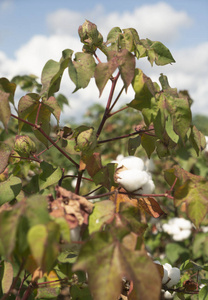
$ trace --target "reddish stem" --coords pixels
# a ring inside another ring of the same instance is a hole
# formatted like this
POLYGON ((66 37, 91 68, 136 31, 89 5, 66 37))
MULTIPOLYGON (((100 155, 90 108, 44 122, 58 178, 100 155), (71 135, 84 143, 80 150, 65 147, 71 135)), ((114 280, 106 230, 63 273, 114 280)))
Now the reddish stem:
POLYGON ((97 131, 97 135, 96 133, 97 138, 98 138, 108 117, 109 117, 110 106, 112 101, 113 96, 116 84, 120 74, 120 72, 117 72, 119 73, 115 76, 117 77, 112 78, 112 84, 109 96, 106 107, 103 117, 103 118, 97 131))

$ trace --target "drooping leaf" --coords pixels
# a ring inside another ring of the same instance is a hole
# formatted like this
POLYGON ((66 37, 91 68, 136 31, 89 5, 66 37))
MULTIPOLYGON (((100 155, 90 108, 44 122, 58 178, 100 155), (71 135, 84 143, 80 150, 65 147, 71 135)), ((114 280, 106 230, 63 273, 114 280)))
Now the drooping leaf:
MULTIPOLYGON (((22 97, 21 98, 18 104, 18 113, 20 118, 26 120, 31 113, 36 109, 37 110, 39 104, 39 100, 40 98, 39 94, 31 93, 28 94, 22 97)), ((24 123, 21 121, 19 121, 19 132, 20 132, 24 123)))
POLYGON ((132 53, 125 49, 119 51, 117 55, 118 58, 119 68, 121 75, 122 80, 123 80, 126 92, 127 92, 128 87, 131 83, 134 77, 135 71, 135 58, 133 54, 132 53))
POLYGON ((138 205, 147 213, 151 216, 155 218, 159 218, 161 216, 165 214, 165 213, 161 208, 159 204, 156 200, 156 199, 152 197, 148 197, 146 198, 139 198, 138 205))
POLYGON ((21 179, 17 177, 11 175, 7 180, 0 183, 0 205, 1 205, 14 199, 20 193, 22 185, 21 179))
POLYGON ((76 86, 75 90, 72 92, 75 92, 81 88, 86 88, 90 81, 90 80, 94 75, 96 64, 92 55, 88 53, 78 52, 75 55, 75 59, 72 61, 70 58, 68 71, 71 79, 74 83, 76 86))
POLYGON ((128 145, 128 152, 130 156, 135 154, 137 148, 140 146, 141 142, 141 138, 139 135, 133 138, 129 138, 128 145))
POLYGON ((9 103, 10 101, 13 105, 14 103, 14 92, 15 94, 16 85, 15 83, 11 83, 8 79, 3 77, 4 78, 0 78, 0 120, 3 124, 6 129, 10 118, 11 112, 9 103))
POLYGON ((57 126, 59 123, 61 111, 61 109, 56 98, 52 96, 47 99, 48 100, 43 100, 44 105, 48 108, 49 111, 53 114, 57 121, 57 126))
POLYGON ((19 219, 21 215, 21 210, 16 207, 12 210, 2 211, 0 214, 0 229, 1 227, 0 234, 1 250, 3 255, 7 258, 9 259, 15 247, 16 241, 16 235, 18 227, 19 219))
POLYGON ((88 173, 92 178, 102 167, 101 157, 100 153, 93 152, 95 153, 88 155, 84 153, 82 155, 82 159, 85 164, 86 164, 86 168, 88 172, 88 173))
POLYGON ((160 42, 156 41, 152 41, 149 39, 143 40, 145 39, 141 39, 137 45, 137 49, 139 52, 141 57, 147 56, 152 66, 153 65, 154 61, 156 65, 160 65, 162 66, 170 63, 174 63, 175 61, 171 54, 169 50, 165 45, 160 42))
POLYGON ((42 170, 42 172, 39 177, 39 186, 40 190, 42 190, 51 185, 57 183, 60 179, 62 175, 62 172, 60 168, 61 167, 55 168, 50 164, 46 162, 42 161, 40 165, 42 170))
POLYGON ((155 94, 155 88, 153 83, 150 78, 145 75, 142 71, 141 69, 135 69, 135 75, 133 80, 132 83, 133 88, 135 92, 135 98, 127 105, 141 111, 146 108, 151 108, 151 99, 155 94))
POLYGON ((115 169, 115 165, 111 163, 110 163, 103 167, 93 176, 93 180, 96 185, 100 184, 104 186, 109 190, 111 189, 112 185, 115 185, 114 178, 115 169))
POLYGON ((189 139, 197 154, 198 155, 200 154, 198 153, 204 149, 206 145, 206 141, 204 135, 195 127, 197 126, 191 126, 191 133, 189 137, 189 139))
POLYGON ((7 261, 4 261, 3 263, 4 267, 4 271, 2 281, 1 283, 2 289, 3 294, 6 294, 9 290, 12 284, 13 280, 13 267, 11 263, 7 261))
POLYGON ((62 56, 59 62, 57 62, 53 60, 49 60, 45 65, 42 71, 41 78, 42 88, 41 95, 47 96, 45 97, 48 98, 53 95, 53 94, 59 90, 60 86, 61 79, 64 71, 68 66, 70 60, 73 53, 73 51, 69 49, 65 49, 67 50, 62 51, 62 56))
POLYGON ((97 87, 98 87, 100 94, 101 97, 104 88, 110 78, 114 72, 117 68, 118 67, 118 63, 115 61, 112 60, 106 63, 98 63, 95 69, 95 74, 94 74, 97 87))
POLYGON ((159 298, 161 282, 159 274, 151 259, 146 254, 141 251, 131 251, 120 242, 128 233, 128 231, 124 234, 123 229, 117 229, 115 233, 105 232, 95 232, 90 240, 86 242, 81 249, 78 259, 73 268, 75 270, 83 270, 88 272, 89 280, 89 286, 94 300, 100 299, 104 299, 108 300, 115 299, 121 294, 121 281, 123 276, 129 280, 132 280, 137 293, 136 299, 140 300, 151 299, 155 300, 159 298))
POLYGON ((44 271, 45 271, 49 272, 51 269, 57 257, 58 251, 58 240, 60 236, 59 233, 59 226, 54 222, 49 222, 47 225, 39 224, 36 225, 31 228, 28 233, 27 237, 31 252, 38 266, 44 271))
POLYGON ((170 114, 173 124, 173 128, 176 134, 177 133, 184 141, 187 132, 191 124, 192 117, 190 107, 187 99, 181 98, 177 98, 169 96, 167 96, 166 99, 168 107, 168 110, 170 114))
POLYGON ((0 174, 4 171, 8 164, 9 157, 11 152, 10 148, 6 143, 0 142, 0 174))
POLYGON ((142 146, 145 150, 148 156, 149 159, 151 155, 155 149, 155 144, 157 137, 146 134, 142 134, 141 137, 141 144, 142 146))

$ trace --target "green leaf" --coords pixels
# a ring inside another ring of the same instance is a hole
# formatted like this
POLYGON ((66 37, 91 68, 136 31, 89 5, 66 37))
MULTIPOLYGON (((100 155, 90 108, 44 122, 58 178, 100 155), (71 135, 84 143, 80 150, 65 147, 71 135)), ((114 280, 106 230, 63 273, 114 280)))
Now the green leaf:
POLYGON ((47 96, 45 97, 48 98, 53 95, 53 94, 59 90, 60 86, 61 79, 64 71, 68 66, 70 60, 73 53, 73 51, 69 49, 67 49, 62 52, 62 57, 59 62, 57 62, 53 60, 49 60, 45 65, 42 71, 41 78, 42 86, 41 95, 47 96))
POLYGON ((103 200, 105 201, 98 202, 94 204, 94 207, 93 212, 89 217, 89 224, 88 228, 89 230, 89 234, 90 234, 96 231, 100 230, 105 223, 114 216, 115 210, 115 204, 110 200, 103 200))
POLYGON ((95 75, 94 73, 95 79, 95 81, 100 93, 99 97, 100 95, 101 97, 104 88, 110 78, 114 72, 117 68, 118 67, 118 63, 112 60, 108 61, 110 62, 104 63, 98 63, 95 69, 95 75))
POLYGON ((183 140, 185 139, 187 132, 191 124, 192 117, 188 99, 182 98, 176 98, 171 96, 167 96, 166 99, 168 107, 168 110, 170 114, 173 124, 173 128, 176 134, 178 134, 181 138, 183 140))
POLYGON ((49 222, 47 225, 39 224, 36 225, 31 228, 28 233, 27 237, 31 252, 37 264, 37 266, 41 267, 42 270, 45 271, 49 272, 51 269, 57 257, 58 253, 58 240, 60 236, 59 233, 59 226, 54 222, 49 222))
POLYGON ((142 71, 141 69, 135 69, 135 75, 133 80, 132 83, 133 88, 135 92, 135 97, 128 106, 129 106, 141 111, 145 108, 150 108, 151 106, 151 99, 155 94, 155 88, 153 83, 150 78, 145 75, 142 71))
POLYGON ((20 193, 22 185, 21 180, 20 178, 14 176, 10 176, 7 180, 0 183, 0 205, 1 205, 14 199, 20 193))
POLYGON ((153 44, 150 47, 150 49, 154 51, 155 57, 155 64, 158 65, 162 66, 170 63, 174 63, 175 61, 170 52, 168 48, 161 43, 161 42, 156 41, 151 43, 153 44))
POLYGON ((116 169, 115 164, 109 163, 104 167, 99 170, 93 177, 93 180, 96 185, 100 184, 104 186, 109 190, 111 189, 112 185, 115 185, 114 179, 115 167, 116 169))
POLYGON ((122 31, 119 27, 115 27, 111 29, 107 36, 107 44, 109 44, 115 42, 118 38, 118 37, 122 32, 122 31))
POLYGON ((40 190, 42 190, 49 186, 58 182, 62 176, 62 172, 60 167, 56 168, 55 168, 50 164, 46 162, 42 161, 44 162, 41 162, 40 166, 42 170, 42 172, 39 177, 39 186, 40 190))
POLYGON ((137 44, 137 49, 139 52, 140 53, 140 57, 148 56, 148 59, 153 66, 154 61, 156 65, 160 65, 162 66, 171 63, 175 62, 174 57, 173 59, 172 55, 169 50, 165 45, 160 42, 156 41, 152 41, 149 39, 143 40, 145 39, 141 39, 139 42, 138 46, 137 44))
POLYGON ((83 299, 88 300, 93 300, 92 295, 91 297, 90 291, 88 287, 81 287, 74 285, 72 285, 70 289, 70 295, 72 298, 72 300, 81 300, 83 299))
POLYGON ((9 102, 12 102, 10 103, 14 104, 14 95, 16 87, 16 84, 12 83, 6 78, 0 78, 0 120, 3 124, 6 130, 7 128, 7 126, 10 119, 11 113, 9 102))
POLYGON ((204 300, 208 298, 208 285, 204 286, 201 290, 200 288, 200 291, 198 295, 198 299, 200 300, 204 300))
POLYGON ((44 196, 36 194, 28 198, 26 203, 25 214, 29 223, 30 228, 31 227, 38 224, 47 224, 50 220, 50 218, 48 210, 48 202, 46 196, 44 196))
POLYGON ((0 231, 0 235, 1 251, 4 256, 9 259, 15 247, 16 241, 16 235, 18 227, 19 221, 19 220, 21 213, 20 208, 19 210, 17 206, 14 208, 13 206, 13 210, 7 211, 2 211, 0 214, 0 226, 1 230, 0 231))
POLYGON ((45 225, 41 224, 39 224, 37 225, 32 227, 29 231, 27 236, 29 245, 31 250, 31 252, 37 264, 37 266, 42 266, 43 259, 48 236, 47 230, 45 225))
POLYGON ((4 171, 8 164, 8 162, 10 155, 11 151, 9 146, 5 143, 4 142, 0 142, 0 174, 4 171))
POLYGON ((53 114, 57 121, 57 126, 59 123, 61 111, 61 109, 56 98, 52 96, 46 100, 43 100, 44 106, 53 114))
POLYGON ((135 58, 133 54, 127 50, 126 49, 122 49, 124 50, 119 51, 117 55, 118 58, 119 68, 122 80, 123 80, 126 92, 127 92, 128 87, 131 83, 134 77, 135 71, 135 58))
POLYGON ((12 284, 13 280, 13 268, 11 263, 6 261, 3 262, 4 267, 3 276, 1 286, 2 284, 2 290, 3 294, 6 294, 9 290, 12 284))
POLYGON ((197 228, 201 223, 207 214, 208 208, 208 188, 207 181, 203 177, 192 174, 176 166, 173 168, 165 171, 165 178, 170 185, 172 185, 176 177, 177 178, 177 182, 175 186, 174 199, 176 207, 177 206, 184 202, 186 203, 186 208, 188 216, 197 228))
POLYGON ((94 75, 96 64, 92 55, 88 53, 78 52, 75 54, 75 58, 73 62, 70 58, 68 71, 71 79, 74 83, 76 86, 75 90, 72 92, 75 92, 81 88, 85 88, 89 85, 90 80, 94 75))
MULTIPOLYGON (((35 124, 37 118, 37 114, 38 114, 38 118, 37 123, 40 124, 41 124, 41 128, 49 137, 51 128, 50 121, 51 113, 47 106, 46 107, 43 103, 40 108, 40 110, 38 106, 34 108, 34 109, 28 117, 28 121, 34 124, 35 124)), ((34 133, 37 139, 43 143, 47 148, 48 146, 48 139, 39 131, 35 129, 34 128, 34 133)))
POLYGON ((148 158, 150 158, 151 154, 154 152, 155 148, 155 143, 157 139, 158 138, 147 134, 142 134, 141 137, 141 144, 142 146, 145 150, 147 154, 148 158))
POLYGON ((139 135, 133 138, 129 138, 128 143, 128 152, 130 156, 135 154, 137 148, 140 146, 141 142, 141 138, 139 135))
MULTIPOLYGON (((18 113, 20 118, 25 120, 28 119, 29 115, 36 109, 37 110, 39 104, 39 100, 40 98, 39 94, 34 93, 30 93, 22 97, 21 98, 18 104, 18 113)), ((24 123, 20 121, 19 122, 19 132, 20 132, 24 123)))
POLYGON ((177 243, 168 243, 165 249, 165 251, 168 261, 169 259, 170 264, 174 265, 179 258, 183 261, 188 259, 189 257, 189 250, 187 249, 188 248, 177 243))
POLYGON ((198 155, 199 155, 199 151, 201 151, 205 148, 206 144, 206 141, 204 135, 195 127, 197 126, 191 126, 191 133, 189 137, 189 140, 194 148, 197 154, 198 155))

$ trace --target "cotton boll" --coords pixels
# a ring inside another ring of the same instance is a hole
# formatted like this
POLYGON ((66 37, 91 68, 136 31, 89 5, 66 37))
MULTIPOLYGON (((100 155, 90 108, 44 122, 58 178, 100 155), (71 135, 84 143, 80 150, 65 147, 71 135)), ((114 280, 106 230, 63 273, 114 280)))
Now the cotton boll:
POLYGON ((126 169, 131 170, 136 169, 141 171, 144 170, 144 163, 142 159, 134 156, 127 156, 118 163, 118 168, 122 167, 123 165, 126 169))
POLYGON ((163 266, 164 274, 162 280, 162 284, 165 284, 168 280, 168 273, 167 269, 164 268, 164 266, 163 266))
POLYGON ((173 222, 176 224, 177 224, 178 227, 182 229, 191 229, 192 226, 190 221, 183 218, 173 218, 173 222))
POLYGON ((140 188, 149 180, 149 176, 147 172, 143 171, 135 170, 125 170, 123 171, 122 171, 118 174, 116 179, 119 184, 127 190, 127 191, 132 192, 139 189, 140 188))
POLYGON ((169 291, 165 291, 164 294, 164 298, 167 299, 173 299, 174 296, 174 292, 172 295, 169 291))
POLYGON ((166 263, 163 265, 163 268, 167 270, 168 272, 169 274, 169 272, 172 268, 172 266, 170 264, 166 263))
POLYGON ((152 179, 149 180, 144 184, 140 190, 140 194, 152 194, 155 188, 155 185, 152 179))
POLYGON ((169 288, 170 288, 178 283, 180 279, 180 269, 179 269, 175 267, 173 268, 168 272, 168 276, 170 279, 170 281, 165 285, 169 288))
POLYGON ((173 240, 177 241, 181 241, 188 238, 191 234, 191 230, 187 229, 183 230, 181 230, 178 234, 174 234, 173 236, 173 240))

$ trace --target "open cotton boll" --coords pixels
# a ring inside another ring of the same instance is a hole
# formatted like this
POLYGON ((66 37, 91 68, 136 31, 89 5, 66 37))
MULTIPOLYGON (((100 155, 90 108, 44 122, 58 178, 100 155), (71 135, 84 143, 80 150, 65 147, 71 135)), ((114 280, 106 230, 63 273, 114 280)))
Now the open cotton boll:
POLYGON ((155 188, 155 187, 154 183, 152 179, 151 179, 147 181, 139 190, 135 191, 135 193, 142 194, 152 194, 155 188))
POLYGON ((127 156, 118 163, 118 168, 122 167, 123 165, 126 169, 131 170, 136 169, 141 171, 144 170, 144 163, 142 159, 134 156, 127 156))
POLYGON ((191 234, 191 230, 189 229, 185 229, 183 230, 182 230, 178 233, 173 235, 173 240, 177 241, 181 241, 188 238, 191 234))
POLYGON ((166 263, 163 265, 163 268, 167 270, 168 272, 169 274, 169 272, 172 268, 172 266, 170 264, 166 263))
POLYGON ((165 285, 169 288, 170 288, 178 283, 180 279, 180 269, 179 269, 175 267, 173 268, 168 272, 168 276, 170 279, 170 281, 165 285))
POLYGON ((168 276, 169 278, 168 273, 168 272, 163 266, 164 274, 162 280, 162 284, 165 284, 168 280, 168 276))
POLYGON ((135 170, 123 170, 125 171, 121 171, 117 176, 117 183, 119 183, 122 187, 126 189, 127 191, 132 192, 139 189, 140 188, 149 180, 149 176, 147 172, 143 171, 135 170))

